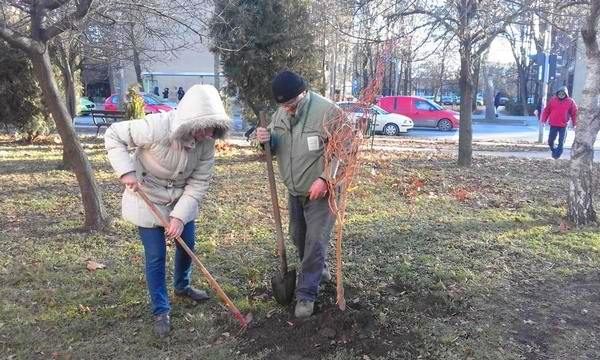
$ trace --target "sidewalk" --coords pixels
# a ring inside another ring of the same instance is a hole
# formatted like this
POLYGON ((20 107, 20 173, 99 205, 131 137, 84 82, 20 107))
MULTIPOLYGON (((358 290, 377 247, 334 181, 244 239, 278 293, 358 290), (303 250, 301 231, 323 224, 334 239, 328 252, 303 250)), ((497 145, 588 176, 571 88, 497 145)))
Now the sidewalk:
MULTIPOLYGON (((511 157, 525 159, 538 159, 556 161, 568 161, 570 158, 570 148, 565 148, 561 159, 557 160, 553 159, 550 152, 545 145, 535 145, 520 145, 529 148, 529 150, 514 151, 496 150, 473 150, 473 156, 511 157), (541 150, 531 150, 531 148, 538 148, 541 150)), ((395 152, 421 152, 442 153, 448 155, 457 155, 458 151, 458 145, 454 148, 438 148, 430 146, 421 147, 406 145, 388 145, 377 143, 377 139, 373 150, 395 152)), ((243 147, 249 147, 250 145, 243 136, 243 134, 234 133, 230 135, 226 142, 233 145, 243 147)), ((600 162, 600 150, 594 150, 594 162, 600 162)), ((473 145, 491 145, 498 146, 498 143, 490 143, 480 142, 473 145)), ((435 145, 435 142, 418 141, 419 143, 426 144, 435 145)), ((440 145, 454 145, 454 144, 446 142, 439 142, 440 145)), ((514 147, 520 147, 513 144, 505 144, 514 147)))
POLYGON ((538 120, 535 116, 521 116, 501 115, 491 120, 485 120, 485 114, 480 115, 472 115, 472 119, 473 123, 482 124, 498 125, 523 126, 527 126, 536 125, 538 120))

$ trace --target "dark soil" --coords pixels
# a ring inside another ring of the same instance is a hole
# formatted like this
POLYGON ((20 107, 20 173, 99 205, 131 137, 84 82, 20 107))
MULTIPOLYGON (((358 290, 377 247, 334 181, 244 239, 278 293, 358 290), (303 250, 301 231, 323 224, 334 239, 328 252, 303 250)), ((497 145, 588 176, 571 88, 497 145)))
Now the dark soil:
POLYGON ((359 354, 367 354, 371 357, 384 356, 389 352, 402 350, 407 353, 413 353, 410 349, 411 341, 410 337, 396 335, 377 322, 375 315, 369 305, 353 300, 353 289, 345 289, 346 297, 348 303, 345 311, 341 311, 335 303, 335 288, 333 284, 328 284, 322 291, 316 304, 315 314, 307 319, 296 319, 293 314, 294 308, 293 303, 283 312, 266 319, 255 320, 254 324, 245 334, 240 349, 243 353, 255 354, 268 349, 272 349, 266 359, 291 359, 298 360, 319 359, 329 354, 335 353, 340 349, 350 349, 359 354))

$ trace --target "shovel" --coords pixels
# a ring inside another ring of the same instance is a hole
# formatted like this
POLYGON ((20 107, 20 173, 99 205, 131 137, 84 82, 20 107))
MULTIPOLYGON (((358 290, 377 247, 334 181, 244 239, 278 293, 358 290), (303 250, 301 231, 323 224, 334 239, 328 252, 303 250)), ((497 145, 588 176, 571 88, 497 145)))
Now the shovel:
MULTIPOLYGON (((242 329, 247 328, 252 319, 252 315, 250 314, 243 316, 239 310, 222 289, 218 283, 193 252, 182 239, 180 236, 174 238, 181 247, 198 267, 205 277, 211 287, 225 304, 228 309, 236 319, 240 322, 242 329)), ((157 219, 162 224, 165 229, 169 227, 169 222, 164 217, 157 208, 155 204, 151 202, 143 190, 139 188, 137 190, 138 195, 143 199, 157 219)))
MULTIPOLYGON (((288 270, 286 253, 279 205, 273 167, 273 163, 270 142, 264 143, 264 145, 271 198, 273 210, 273 216, 275 223, 275 230, 277 238, 277 247, 280 260, 280 272, 270 279, 274 298, 280 305, 289 305, 293 300, 296 282, 296 273, 295 269, 288 270)), ((265 112, 260 112, 260 123, 263 128, 267 126, 266 116, 265 112)))

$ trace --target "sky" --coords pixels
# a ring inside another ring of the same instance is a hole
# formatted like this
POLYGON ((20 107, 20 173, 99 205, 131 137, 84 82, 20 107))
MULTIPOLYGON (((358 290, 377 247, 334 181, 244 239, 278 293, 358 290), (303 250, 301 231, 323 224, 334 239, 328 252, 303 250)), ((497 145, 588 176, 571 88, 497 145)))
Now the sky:
POLYGON ((505 64, 510 64, 514 63, 514 58, 510 47, 510 43, 506 39, 502 37, 497 37, 492 43, 491 47, 489 52, 488 61, 493 62, 505 64))

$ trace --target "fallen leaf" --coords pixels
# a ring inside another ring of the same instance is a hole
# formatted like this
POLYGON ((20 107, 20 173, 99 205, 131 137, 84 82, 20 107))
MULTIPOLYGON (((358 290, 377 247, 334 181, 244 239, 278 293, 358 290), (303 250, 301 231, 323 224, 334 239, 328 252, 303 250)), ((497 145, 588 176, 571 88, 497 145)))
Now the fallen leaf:
POLYGON ((453 195, 458 201, 463 202, 470 198, 470 196, 469 192, 464 189, 460 188, 458 189, 456 189, 453 193, 453 195))
POLYGON ((568 232, 571 228, 571 227, 567 222, 563 221, 562 220, 559 226, 559 232, 563 233, 568 232))
POLYGON ((96 262, 92 260, 88 260, 86 266, 87 270, 92 271, 99 270, 97 269, 102 269, 106 268, 106 265, 96 262))

